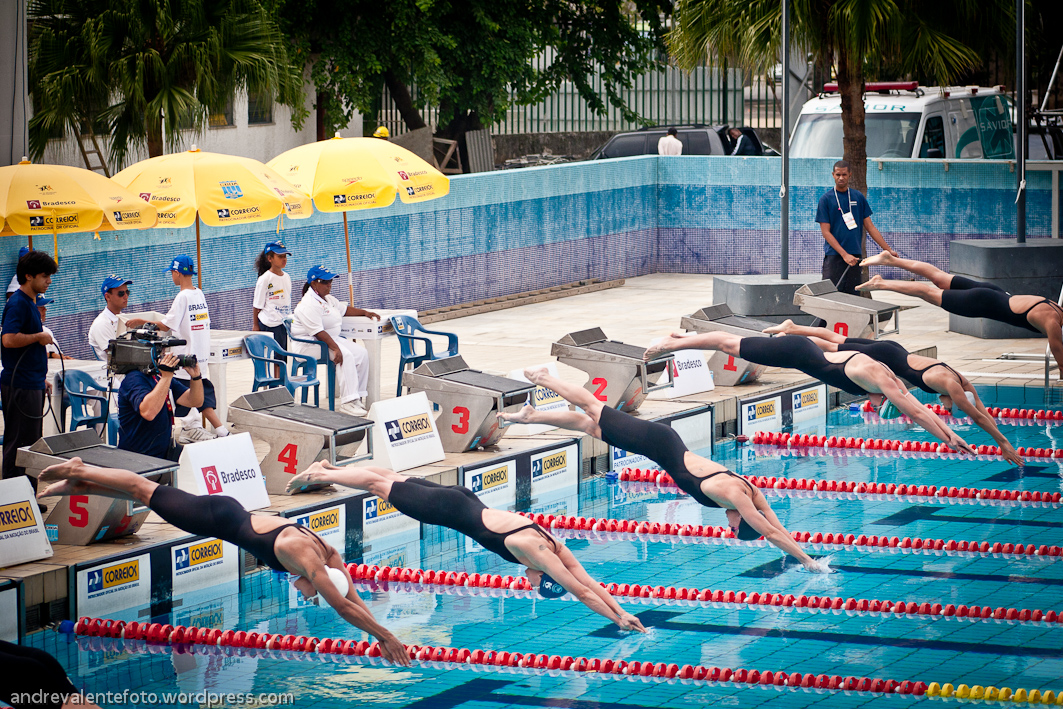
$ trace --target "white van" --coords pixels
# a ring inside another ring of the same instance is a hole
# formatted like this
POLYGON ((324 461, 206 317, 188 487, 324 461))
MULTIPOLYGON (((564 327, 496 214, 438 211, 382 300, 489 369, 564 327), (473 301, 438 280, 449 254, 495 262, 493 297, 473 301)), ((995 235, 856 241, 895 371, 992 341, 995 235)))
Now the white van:
MULTIPOLYGON (((869 158, 1015 159, 1010 97, 1001 91, 1002 87, 919 87, 916 82, 882 82, 865 84, 865 127, 867 139, 866 151, 869 158)), ((826 84, 823 93, 805 104, 794 128, 790 144, 790 156, 795 157, 843 157, 843 137, 840 100, 836 84, 826 84)))

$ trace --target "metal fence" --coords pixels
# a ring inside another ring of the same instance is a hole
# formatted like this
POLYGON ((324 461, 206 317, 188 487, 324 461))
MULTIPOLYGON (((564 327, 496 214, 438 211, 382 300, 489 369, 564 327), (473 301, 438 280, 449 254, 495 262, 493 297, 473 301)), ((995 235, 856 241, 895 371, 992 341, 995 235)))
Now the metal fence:
MULTIPOLYGON (((757 128, 778 128, 781 124, 781 88, 769 77, 755 75, 723 64, 718 66, 708 65, 686 72, 670 66, 635 77, 630 88, 620 90, 625 103, 643 122, 625 120, 620 110, 608 104, 602 76, 596 75, 591 78, 591 87, 608 105, 602 114, 591 110, 571 82, 567 81, 556 91, 537 104, 523 106, 512 103, 501 121, 489 127, 493 135, 556 132, 625 131, 648 125, 691 124, 695 123, 741 125, 757 128)), ((405 132, 405 125, 385 86, 377 123, 386 126, 393 136, 405 132)), ((438 108, 430 105, 421 112, 426 124, 438 127, 438 108)), ((540 56, 535 62, 538 70, 546 67, 548 59, 540 56)), ((411 86, 411 94, 417 101, 418 87, 411 86)))

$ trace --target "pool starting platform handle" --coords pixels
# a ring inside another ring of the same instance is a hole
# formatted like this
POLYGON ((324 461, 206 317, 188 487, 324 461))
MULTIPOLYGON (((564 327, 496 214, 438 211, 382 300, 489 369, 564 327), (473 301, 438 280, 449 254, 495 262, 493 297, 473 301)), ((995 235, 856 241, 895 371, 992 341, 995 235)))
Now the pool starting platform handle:
MULTIPOLYGON (((136 533, 144 523, 150 511, 148 507, 129 501, 89 495, 73 495, 60 498, 50 506, 44 522, 52 543, 81 546, 114 539, 136 533)), ((178 465, 173 462, 123 450, 102 443, 93 429, 81 429, 73 432, 41 438, 31 446, 18 448, 17 465, 24 467, 29 476, 37 478, 45 467, 77 457, 92 465, 126 469, 162 484, 171 484, 178 465)))
POLYGON ((626 412, 633 412, 642 404, 649 392, 672 386, 674 377, 673 357, 671 353, 663 354, 648 362, 644 362, 642 358, 645 348, 609 340, 600 327, 571 333, 552 344, 551 355, 557 357, 558 361, 588 373, 588 380, 584 386, 593 396, 607 406, 626 412), (661 383, 662 374, 666 375, 665 381, 661 383))
POLYGON ((470 368, 461 356, 426 361, 411 371, 403 372, 403 383, 411 393, 422 392, 441 410, 436 420, 443 451, 450 453, 463 452, 494 445, 504 436, 506 429, 498 425, 497 414, 501 412, 516 412, 528 402, 536 387, 530 383, 489 374, 470 368))
MULTIPOLYGON (((697 333, 724 332, 745 337, 769 337, 762 330, 777 323, 735 315, 727 304, 716 304, 702 308, 694 313, 681 319, 681 328, 697 333)), ((767 366, 752 363, 716 350, 708 358, 707 364, 712 373, 714 383, 719 386, 735 386, 739 384, 756 382, 767 366)))
POLYGON ((907 307, 881 302, 855 295, 838 292, 834 284, 829 280, 822 280, 804 285, 795 291, 793 303, 806 313, 825 320, 829 329, 844 336, 877 339, 879 335, 899 333, 899 312, 907 307), (881 325, 887 321, 893 317, 893 330, 880 330, 881 325))
MULTIPOLYGON (((297 405, 291 393, 283 386, 244 395, 233 402, 228 411, 228 421, 241 431, 249 431, 253 438, 268 443, 269 451, 260 463, 268 494, 286 494, 287 485, 292 476, 319 460, 326 460, 335 465, 346 465, 373 458, 372 431, 373 421, 339 412, 312 406, 297 405), (360 451, 364 440, 366 451, 360 451)), ((308 492, 328 487, 327 483, 307 486, 302 492, 308 492)))

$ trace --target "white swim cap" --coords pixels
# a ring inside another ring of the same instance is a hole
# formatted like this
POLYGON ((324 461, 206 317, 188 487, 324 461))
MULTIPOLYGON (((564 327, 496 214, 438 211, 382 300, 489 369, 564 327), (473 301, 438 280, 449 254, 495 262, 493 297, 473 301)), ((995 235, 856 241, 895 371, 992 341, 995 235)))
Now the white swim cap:
MULTIPOLYGON (((953 399, 953 405, 951 411, 952 417, 961 418, 966 415, 953 399)), ((976 406, 976 401, 974 393, 969 391, 964 391, 966 397, 972 406, 976 406)))
POLYGON ((331 567, 326 567, 327 569, 328 576, 342 596, 346 597, 350 588, 348 577, 346 573, 338 569, 331 567))

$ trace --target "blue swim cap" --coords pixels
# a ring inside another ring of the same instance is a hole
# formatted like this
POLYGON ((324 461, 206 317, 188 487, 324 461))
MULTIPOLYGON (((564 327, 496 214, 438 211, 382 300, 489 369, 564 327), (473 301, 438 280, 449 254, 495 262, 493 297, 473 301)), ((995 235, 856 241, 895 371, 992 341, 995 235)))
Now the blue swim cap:
POLYGON ((539 593, 545 598, 552 599, 559 598, 566 594, 567 590, 559 583, 543 571, 539 589, 539 593))
POLYGON ((741 540, 756 540, 763 536, 760 532, 757 531, 743 519, 740 523, 736 536, 741 540))

